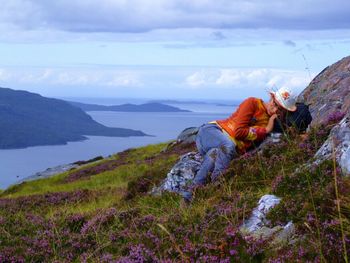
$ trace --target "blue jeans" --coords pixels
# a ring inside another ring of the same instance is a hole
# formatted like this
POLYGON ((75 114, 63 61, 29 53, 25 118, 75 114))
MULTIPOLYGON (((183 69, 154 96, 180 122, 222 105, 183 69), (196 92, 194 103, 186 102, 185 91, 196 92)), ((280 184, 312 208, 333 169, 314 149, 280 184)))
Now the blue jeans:
MULTIPOLYGON (((193 181, 193 186, 204 185, 207 179, 208 174, 211 173, 211 177, 212 181, 216 180, 228 167, 231 160, 237 155, 235 143, 215 124, 204 124, 200 128, 196 138, 196 142, 197 148, 201 155, 204 156, 203 162, 200 169, 197 173, 193 181)), ((192 196, 190 192, 184 192, 183 194, 184 198, 190 200, 192 196)))

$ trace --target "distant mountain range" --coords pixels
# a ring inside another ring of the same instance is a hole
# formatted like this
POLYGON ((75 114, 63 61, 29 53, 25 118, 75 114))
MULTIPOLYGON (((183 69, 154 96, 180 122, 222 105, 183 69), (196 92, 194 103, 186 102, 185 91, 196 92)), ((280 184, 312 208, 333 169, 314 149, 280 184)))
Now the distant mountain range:
POLYGON ((114 105, 110 106, 92 104, 88 104, 77 102, 75 102, 67 101, 71 104, 85 111, 107 111, 128 112, 190 112, 189 110, 185 110, 175 107, 155 102, 147 103, 139 105, 131 104, 114 105))
POLYGON ((87 139, 84 135, 101 136, 121 137, 136 136, 147 136, 142 131, 120 128, 113 128, 107 127, 95 121, 81 109, 70 104, 62 100, 42 97, 41 95, 24 91, 14 90, 6 88, 0 88, 0 149, 21 148, 39 145, 50 145, 65 144, 70 141, 77 141, 87 139))
POLYGON ((156 103, 175 104, 184 104, 182 105, 189 104, 200 104, 207 105, 226 106, 237 106, 242 102, 239 100, 232 100, 232 102, 223 102, 207 101, 203 101, 197 100, 199 101, 193 100, 183 100, 185 101, 179 100, 153 100, 148 103, 156 103))

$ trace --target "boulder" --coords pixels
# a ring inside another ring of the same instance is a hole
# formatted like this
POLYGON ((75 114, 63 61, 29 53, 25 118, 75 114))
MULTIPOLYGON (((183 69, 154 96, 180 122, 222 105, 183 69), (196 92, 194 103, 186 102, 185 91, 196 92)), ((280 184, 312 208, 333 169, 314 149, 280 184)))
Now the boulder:
POLYGON ((332 114, 336 112, 341 112, 345 113, 349 112, 350 106, 350 56, 348 56, 326 68, 314 78, 305 90, 299 95, 297 100, 308 105, 313 119, 310 126, 313 126, 322 123, 332 114))
POLYGON ((341 168, 342 172, 344 176, 350 175, 350 112, 332 129, 328 138, 318 151, 316 152, 315 157, 316 161, 313 162, 317 164, 325 160, 335 158, 335 159, 341 168))
POLYGON ((189 127, 185 129, 178 135, 176 140, 168 144, 164 150, 165 151, 167 151, 175 147, 175 146, 193 144, 191 143, 195 143, 196 138, 199 128, 200 127, 189 127))
POLYGON ((274 195, 265 195, 260 198, 257 207, 253 210, 252 214, 249 219, 246 220, 240 228, 242 235, 246 237, 251 237, 257 239, 271 240, 271 244, 287 243, 292 241, 295 230, 294 223, 290 222, 283 226, 278 225, 276 226, 271 226, 270 222, 266 218, 268 213, 274 206, 278 205, 281 200, 280 198, 274 195))
POLYGON ((344 175, 350 175, 350 141, 350 56, 349 56, 324 69, 321 73, 316 76, 305 90, 299 95, 298 100, 303 102, 309 105, 310 111, 313 118, 310 127, 314 127, 331 122, 336 124, 332 129, 328 138, 315 155, 316 160, 315 163, 317 164, 325 160, 335 158, 344 175))
POLYGON ((194 143, 196 138, 197 132, 198 134, 199 127, 190 127, 185 129, 178 135, 177 140, 177 142, 179 142, 187 144, 194 143))
POLYGON ((266 220, 266 216, 269 211, 280 202, 281 199, 279 197, 272 195, 265 195, 260 198, 260 199, 258 203, 258 206, 254 209, 250 218, 244 222, 243 227, 247 232, 251 233, 257 230, 266 225, 267 221, 266 220))
POLYGON ((200 154, 196 152, 190 152, 181 156, 179 161, 175 164, 159 187, 152 188, 151 194, 159 194, 164 191, 168 191, 180 193, 187 190, 188 186, 190 186, 197 172, 200 168, 202 162, 202 158, 200 154))

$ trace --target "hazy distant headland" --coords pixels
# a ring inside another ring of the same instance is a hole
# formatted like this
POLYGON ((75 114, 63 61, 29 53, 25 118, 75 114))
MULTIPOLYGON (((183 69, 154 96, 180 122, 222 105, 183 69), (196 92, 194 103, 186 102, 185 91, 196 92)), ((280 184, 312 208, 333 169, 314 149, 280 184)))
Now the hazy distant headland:
POLYGON ((222 100, 218 101, 211 101, 193 100, 153 100, 148 103, 155 103, 174 104, 203 104, 207 105, 207 104, 219 106, 234 106, 234 107, 238 106, 241 102, 241 100, 232 100, 232 102, 227 101, 223 102, 222 100))
POLYGON ((52 145, 65 144, 70 141, 76 141, 88 139, 83 135, 119 137, 140 136, 147 136, 142 131, 122 128, 113 128, 107 127, 95 121, 81 109, 70 104, 62 100, 49 98, 44 97, 38 94, 32 93, 26 91, 14 90, 6 88, 0 88, 0 149, 23 148, 31 146, 44 145, 52 145))
POLYGON ((67 101, 72 105, 78 107, 83 110, 86 111, 106 111, 129 112, 190 112, 189 110, 185 110, 172 106, 156 102, 152 102, 138 105, 134 104, 111 105, 111 106, 93 104, 89 104, 77 102, 67 101))

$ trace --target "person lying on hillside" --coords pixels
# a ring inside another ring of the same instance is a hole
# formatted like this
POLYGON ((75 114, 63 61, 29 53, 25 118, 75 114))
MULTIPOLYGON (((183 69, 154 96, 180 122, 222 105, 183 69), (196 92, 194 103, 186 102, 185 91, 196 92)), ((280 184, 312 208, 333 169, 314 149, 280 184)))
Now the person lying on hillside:
MULTIPOLYGON (((214 121, 200 126, 196 139, 196 145, 199 152, 203 157, 203 162, 193 181, 190 190, 200 185, 204 185, 209 174, 211 174, 211 181, 216 181, 219 176, 227 169, 232 159, 244 153, 256 143, 263 141, 267 135, 273 131, 274 123, 275 119, 280 115, 284 115, 288 111, 292 112, 296 110, 296 99, 291 90, 283 87, 275 92, 270 92, 270 99, 267 103, 261 99, 253 97, 248 98, 242 102, 234 113, 226 119, 214 121)), ((192 190, 182 192, 183 197, 189 202, 192 198, 192 190)))

